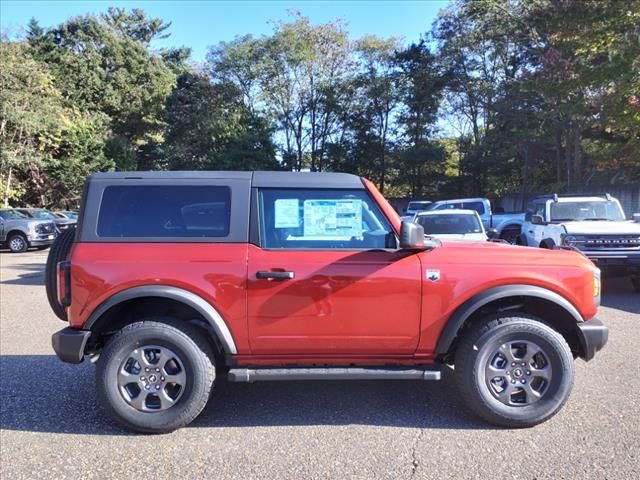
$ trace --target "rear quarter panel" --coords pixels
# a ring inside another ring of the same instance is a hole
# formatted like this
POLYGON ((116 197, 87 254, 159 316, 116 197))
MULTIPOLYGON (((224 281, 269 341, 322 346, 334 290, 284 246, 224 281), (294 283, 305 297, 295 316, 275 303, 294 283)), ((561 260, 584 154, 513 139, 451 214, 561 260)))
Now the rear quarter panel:
POLYGON ((90 315, 99 305, 118 292, 134 287, 148 285, 169 285, 193 292, 209 302, 220 314, 229 328, 239 351, 248 348, 246 317, 247 244, 230 243, 88 243, 75 243, 71 255, 72 300, 69 312, 69 322, 71 327, 82 328, 90 315))

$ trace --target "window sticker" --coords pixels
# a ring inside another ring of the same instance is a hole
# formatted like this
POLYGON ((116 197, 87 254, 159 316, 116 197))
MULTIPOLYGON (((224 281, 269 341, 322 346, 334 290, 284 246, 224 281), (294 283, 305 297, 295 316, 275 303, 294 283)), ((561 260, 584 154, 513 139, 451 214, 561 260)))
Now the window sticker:
POLYGON ((334 237, 349 238, 362 236, 362 200, 358 199, 341 199, 337 200, 304 200, 304 229, 303 233, 304 237, 334 237))
POLYGON ((275 199, 275 228, 296 228, 300 226, 299 199, 275 199))

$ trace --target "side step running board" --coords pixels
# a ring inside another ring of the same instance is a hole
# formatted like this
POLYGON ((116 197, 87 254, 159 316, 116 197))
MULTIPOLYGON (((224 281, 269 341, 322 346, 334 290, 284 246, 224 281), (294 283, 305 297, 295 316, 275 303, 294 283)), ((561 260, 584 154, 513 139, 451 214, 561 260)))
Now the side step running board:
POLYGON ((363 368, 235 368, 228 371, 228 380, 232 382, 243 382, 297 380, 418 380, 440 380, 442 373, 438 370, 416 369, 363 368))

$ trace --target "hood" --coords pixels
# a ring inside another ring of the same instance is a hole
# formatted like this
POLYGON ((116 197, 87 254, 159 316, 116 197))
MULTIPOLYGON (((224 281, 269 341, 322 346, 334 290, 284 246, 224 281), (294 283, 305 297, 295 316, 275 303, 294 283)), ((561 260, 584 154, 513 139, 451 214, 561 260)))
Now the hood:
POLYGON ((573 222, 567 222, 562 224, 569 235, 625 235, 636 234, 640 235, 640 223, 636 223, 631 221, 577 221, 573 222))
POLYGON ((488 240, 484 233, 468 233, 466 234, 438 234, 428 235, 430 236, 441 239, 459 240, 474 241, 478 241, 480 242, 488 240))
POLYGON ((467 265, 479 264, 489 266, 486 268, 492 268, 500 265, 519 266, 523 267, 523 271, 527 271, 532 267, 540 267, 544 266, 551 267, 565 266, 579 268, 593 268, 593 263, 583 255, 575 251, 562 249, 553 250, 531 247, 518 246, 502 242, 487 242, 465 241, 449 239, 442 239, 441 246, 435 249, 449 250, 452 254, 448 263, 457 263, 467 265))

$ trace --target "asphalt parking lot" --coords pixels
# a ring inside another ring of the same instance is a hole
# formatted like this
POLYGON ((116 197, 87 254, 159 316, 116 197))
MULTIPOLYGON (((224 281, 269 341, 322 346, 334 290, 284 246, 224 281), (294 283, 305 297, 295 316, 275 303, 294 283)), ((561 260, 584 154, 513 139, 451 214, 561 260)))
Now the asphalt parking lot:
POLYGON ((623 279, 606 282, 600 316, 610 327, 609 345, 590 363, 577 362, 577 379, 569 402, 559 414, 543 425, 523 430, 494 429, 468 412, 458 398, 450 373, 440 382, 305 382, 219 385, 204 413, 189 427, 162 437, 133 435, 116 427, 98 405, 94 388, 94 366, 88 362, 76 366, 59 363, 50 346, 50 335, 64 325, 49 310, 43 285, 47 251, 21 254, 0 253, 0 474, 3 479, 40 478, 134 478, 395 479, 408 478, 640 479, 640 390, 637 378, 640 371, 640 298, 623 279))

